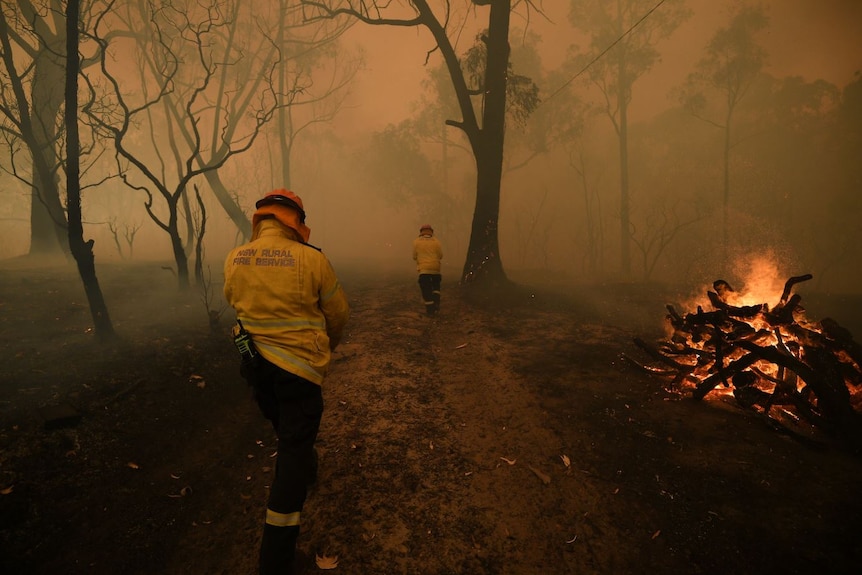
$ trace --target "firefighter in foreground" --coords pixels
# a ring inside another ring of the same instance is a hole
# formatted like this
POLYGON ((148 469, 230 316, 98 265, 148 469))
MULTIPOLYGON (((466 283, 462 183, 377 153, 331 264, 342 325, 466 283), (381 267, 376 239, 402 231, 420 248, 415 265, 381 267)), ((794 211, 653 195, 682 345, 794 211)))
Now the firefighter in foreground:
POLYGON ((420 227, 420 234, 413 242, 413 258, 416 263, 419 276, 418 280, 427 316, 435 316, 440 310, 441 269, 441 260, 443 256, 441 244, 434 235, 434 231, 431 225, 425 224, 420 227))
POLYGON ((310 230, 306 225, 302 200, 290 190, 275 190, 257 202, 251 241, 234 249, 226 258, 224 269, 224 296, 238 316, 234 336, 243 358, 241 373, 250 385, 263 415, 272 423, 278 438, 277 461, 268 501, 259 557, 261 575, 294 574, 297 539, 300 531, 300 518, 309 485, 316 480, 317 462, 314 447, 324 406, 321 386, 329 366, 331 352, 338 344, 349 316, 348 302, 330 263, 320 250, 308 244, 310 230))

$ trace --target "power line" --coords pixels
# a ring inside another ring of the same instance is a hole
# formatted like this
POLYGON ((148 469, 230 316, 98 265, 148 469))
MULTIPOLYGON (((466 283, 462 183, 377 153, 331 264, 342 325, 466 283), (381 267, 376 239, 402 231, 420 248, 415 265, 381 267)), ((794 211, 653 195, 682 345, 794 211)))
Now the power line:
POLYGON ((647 12, 636 22, 631 26, 619 37, 594 58, 570 79, 565 82, 545 99, 543 101, 547 101, 555 96, 592 66, 596 62, 627 36, 667 0, 658 0, 660 1, 647 12))

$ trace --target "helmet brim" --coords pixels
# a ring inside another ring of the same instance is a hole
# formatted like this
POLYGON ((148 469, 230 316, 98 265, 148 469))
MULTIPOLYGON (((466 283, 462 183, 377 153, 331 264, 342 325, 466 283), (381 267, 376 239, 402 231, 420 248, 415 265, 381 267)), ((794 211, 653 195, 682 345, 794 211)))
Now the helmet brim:
POLYGON ((256 209, 260 209, 262 207, 273 205, 279 205, 293 209, 297 211, 300 217, 300 223, 305 223, 305 213, 302 207, 295 201, 285 196, 275 194, 277 195, 269 195, 257 201, 255 205, 256 209))

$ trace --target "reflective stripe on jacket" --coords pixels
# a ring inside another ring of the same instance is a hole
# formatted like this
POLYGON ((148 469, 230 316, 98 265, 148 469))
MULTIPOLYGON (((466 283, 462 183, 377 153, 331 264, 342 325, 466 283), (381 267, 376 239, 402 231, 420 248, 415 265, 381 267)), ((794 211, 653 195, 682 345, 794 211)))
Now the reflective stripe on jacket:
POLYGON ((438 239, 432 236, 421 235, 413 241, 413 258, 417 264, 417 271, 421 274, 440 274, 441 270, 442 248, 438 239))
POLYGON ((348 302, 330 263, 324 254, 315 248, 299 241, 294 231, 272 218, 260 222, 253 241, 231 251, 226 258, 224 269, 224 295, 264 358, 285 370, 320 385, 329 367, 332 349, 338 344, 349 315, 348 302))

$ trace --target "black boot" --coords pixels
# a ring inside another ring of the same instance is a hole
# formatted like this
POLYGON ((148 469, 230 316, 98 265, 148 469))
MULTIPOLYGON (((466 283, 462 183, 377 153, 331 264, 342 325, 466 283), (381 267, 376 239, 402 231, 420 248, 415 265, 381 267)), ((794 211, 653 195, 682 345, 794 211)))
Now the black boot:
POLYGON ((296 544, 299 533, 299 526, 279 527, 265 523, 260 549, 259 568, 259 575, 294 575, 295 571, 294 567, 296 552, 296 544))

